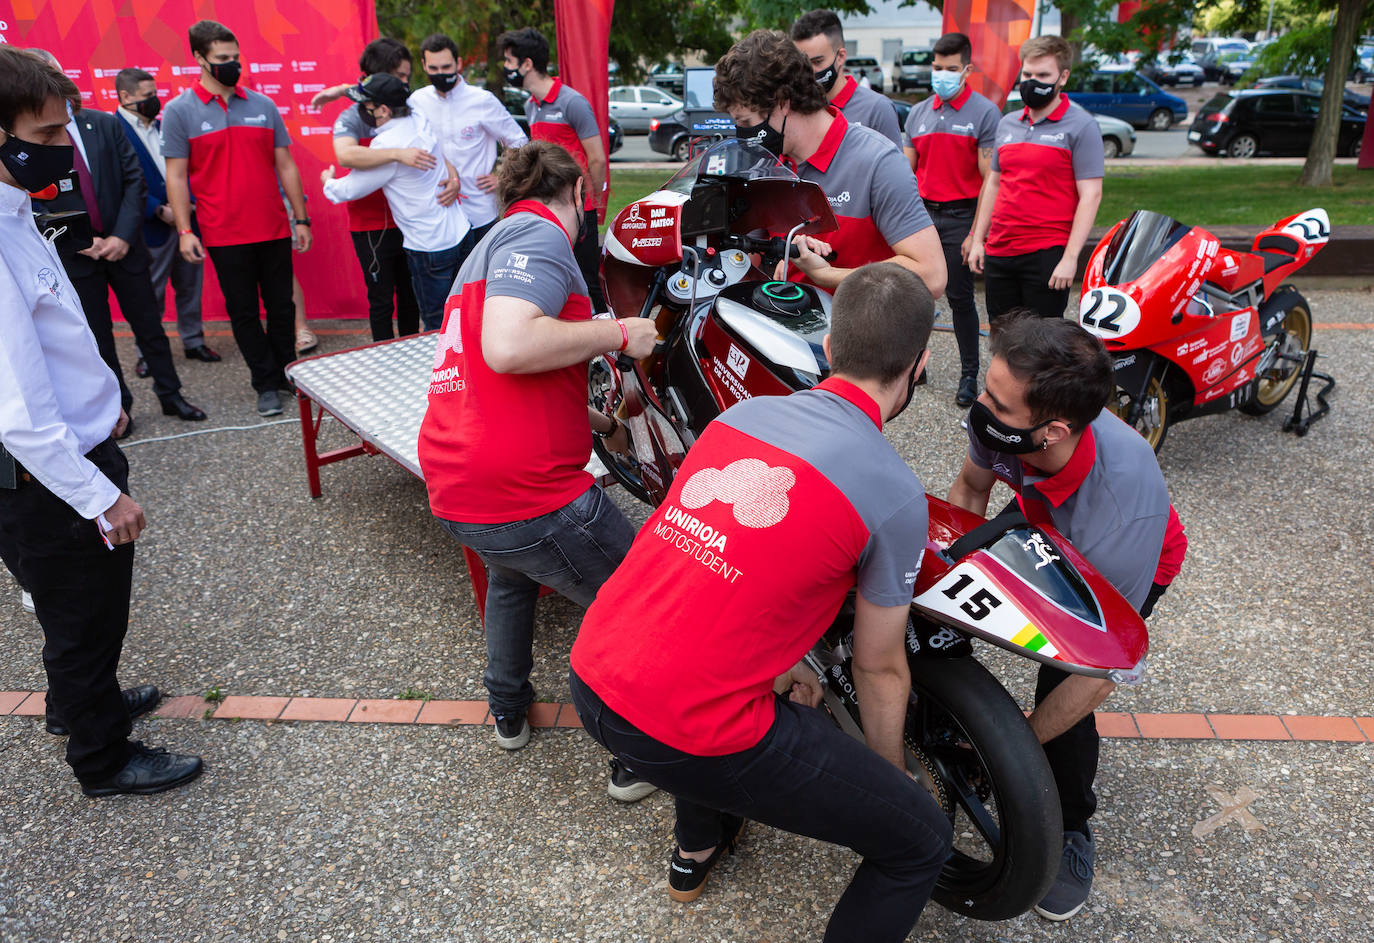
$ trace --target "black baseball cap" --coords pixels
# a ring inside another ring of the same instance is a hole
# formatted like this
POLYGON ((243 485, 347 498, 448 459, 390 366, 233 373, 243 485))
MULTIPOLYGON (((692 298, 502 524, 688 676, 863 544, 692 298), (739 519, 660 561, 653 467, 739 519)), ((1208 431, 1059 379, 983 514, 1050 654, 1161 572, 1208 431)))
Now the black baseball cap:
POLYGON ((348 89, 346 95, 355 102, 371 102, 393 108, 406 105, 409 94, 409 87, 395 76, 389 73, 377 73, 365 77, 359 84, 348 89))

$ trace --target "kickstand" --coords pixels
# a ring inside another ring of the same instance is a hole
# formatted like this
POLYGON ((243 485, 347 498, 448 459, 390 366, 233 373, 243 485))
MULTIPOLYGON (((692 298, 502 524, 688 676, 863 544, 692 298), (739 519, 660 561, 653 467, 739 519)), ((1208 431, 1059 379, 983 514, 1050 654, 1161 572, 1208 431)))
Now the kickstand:
POLYGON ((1302 376, 1297 399, 1292 416, 1285 421, 1283 430, 1293 432, 1299 436, 1305 436, 1312 424, 1329 412, 1330 406, 1326 398, 1335 388, 1336 382, 1331 375, 1316 371, 1314 367, 1318 354, 1315 349, 1310 349, 1306 355, 1302 369, 1302 376), (1314 393, 1319 408, 1314 410, 1309 400, 1309 385, 1313 378, 1322 381, 1322 387, 1314 393))

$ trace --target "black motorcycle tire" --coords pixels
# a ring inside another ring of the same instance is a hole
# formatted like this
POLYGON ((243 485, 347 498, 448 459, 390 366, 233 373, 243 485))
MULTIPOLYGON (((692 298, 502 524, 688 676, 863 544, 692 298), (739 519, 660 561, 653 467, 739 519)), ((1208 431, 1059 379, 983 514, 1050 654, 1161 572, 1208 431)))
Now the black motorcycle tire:
MULTIPOLYGON (((607 448, 600 437, 593 435, 593 452, 617 483, 636 499, 647 504, 654 504, 635 468, 630 467, 624 460, 607 448)), ((620 404, 606 402, 608 390, 604 384, 609 379, 610 369, 604 358, 598 357, 589 362, 588 377, 588 403, 593 409, 606 415, 614 415, 620 404)))
MULTIPOLYGON (((1255 394, 1239 408, 1241 412, 1256 416, 1264 415, 1280 405, 1296 385, 1302 372, 1300 364, 1294 364, 1287 375, 1277 380, 1255 377, 1255 394)), ((1287 311, 1281 326, 1285 334, 1285 346, 1295 347, 1294 354, 1300 351, 1304 356, 1311 345, 1312 327, 1312 318, 1307 300, 1299 295, 1287 311)))
MULTIPOLYGON (((966 813, 956 819, 956 847, 937 882, 932 898, 948 910, 980 920, 1005 920, 1023 914, 1041 900, 1057 876, 1063 841, 1061 813, 1057 791, 1045 754, 1016 703, 1003 686, 973 657, 944 659, 915 656, 909 659, 914 700, 904 733, 908 748, 919 746, 935 765, 950 769, 941 756, 950 752, 929 744, 942 715, 961 728, 991 786, 991 798, 995 798, 1001 840, 990 861, 979 861, 960 851, 958 829, 971 821, 966 813), (923 712, 917 705, 927 697, 935 710, 923 712)), ((957 789, 957 775, 943 780, 945 789, 957 789)))
MULTIPOLYGON (((1160 381, 1159 377, 1152 377, 1146 389, 1146 396, 1152 398, 1158 415, 1157 424, 1142 428, 1142 420, 1138 420, 1134 427, 1151 446, 1155 453, 1159 454, 1163 446, 1173 419, 1170 388, 1160 381)), ((1116 399, 1107 405, 1123 422, 1129 414, 1134 402, 1134 395, 1118 386, 1116 399)))

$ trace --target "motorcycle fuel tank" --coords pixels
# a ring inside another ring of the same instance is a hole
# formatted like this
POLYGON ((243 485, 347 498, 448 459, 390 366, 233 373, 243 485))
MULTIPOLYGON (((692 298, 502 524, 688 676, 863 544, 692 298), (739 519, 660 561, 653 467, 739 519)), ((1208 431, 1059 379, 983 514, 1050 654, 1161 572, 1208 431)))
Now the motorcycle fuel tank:
POLYGON ((821 290, 788 282, 745 282, 724 288, 715 300, 700 330, 699 349, 705 373, 735 401, 753 395, 780 395, 812 387, 829 373, 829 364, 822 347, 822 339, 830 330, 830 296, 821 290))

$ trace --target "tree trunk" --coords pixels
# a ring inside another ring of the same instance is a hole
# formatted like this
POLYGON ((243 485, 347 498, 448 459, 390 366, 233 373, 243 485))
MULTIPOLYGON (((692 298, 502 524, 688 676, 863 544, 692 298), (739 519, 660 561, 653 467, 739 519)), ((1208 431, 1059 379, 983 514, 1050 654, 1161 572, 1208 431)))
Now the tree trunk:
POLYGON ((1345 79, 1350 67, 1353 48, 1357 36, 1364 0, 1339 0, 1333 27, 1332 54, 1326 69, 1320 110, 1304 167, 1298 181, 1300 186, 1327 187, 1332 186, 1332 167, 1341 125, 1345 79))

